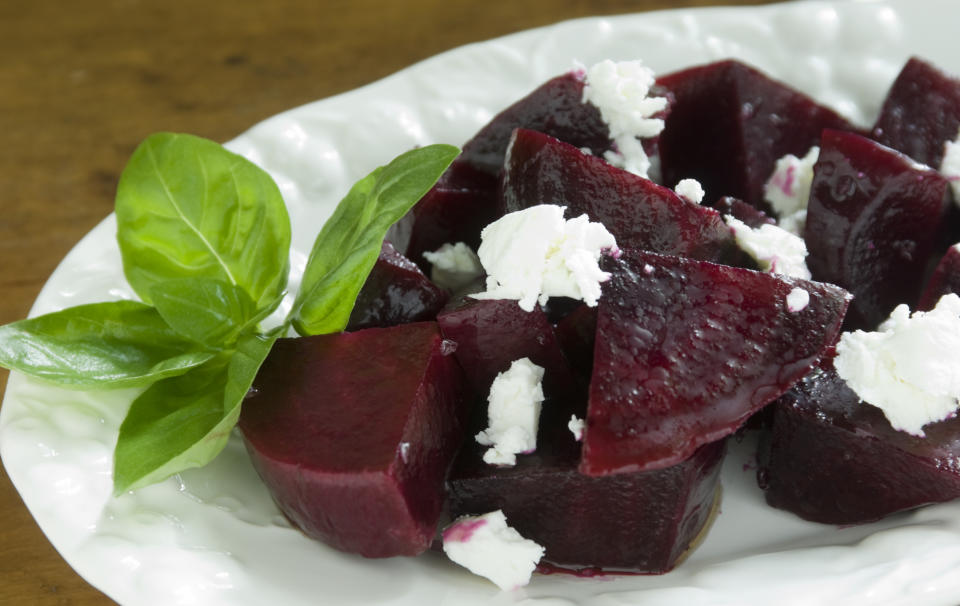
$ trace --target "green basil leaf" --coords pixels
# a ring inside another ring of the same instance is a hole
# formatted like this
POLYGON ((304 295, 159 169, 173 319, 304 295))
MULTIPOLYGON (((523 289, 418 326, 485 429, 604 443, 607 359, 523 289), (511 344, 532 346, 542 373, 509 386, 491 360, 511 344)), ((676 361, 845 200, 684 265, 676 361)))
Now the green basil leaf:
POLYGON ((114 492, 118 494, 161 481, 184 470, 206 465, 224 448, 239 417, 241 406, 261 364, 268 354, 279 332, 268 335, 251 335, 241 338, 235 351, 220 356, 186 374, 155 383, 134 401, 121 427, 114 455, 114 492))
POLYGON ((0 326, 0 365, 60 385, 81 388, 116 388, 146 385, 155 380, 182 374, 210 359, 213 354, 198 350, 197 346, 172 330, 154 308, 135 301, 115 301, 77 306, 53 313, 0 326))
POLYGON ((205 346, 218 349, 232 345, 251 319, 258 315, 254 303, 245 290, 224 281, 206 278, 185 278, 177 280, 169 280, 155 284, 151 290, 151 297, 158 312, 176 332, 205 346))
POLYGON ((289 266, 290 224, 286 208, 278 188, 269 175, 251 162, 211 141, 185 134, 158 133, 149 137, 136 149, 120 179, 115 207, 118 224, 118 238, 126 277, 141 299, 150 304, 153 286, 167 280, 194 277, 217 279, 239 287, 248 293, 258 309, 266 307, 285 290, 289 266))
POLYGON ((385 166, 378 168, 354 185, 323 227, 313 246, 290 317, 296 330, 302 335, 323 334, 341 331, 347 324, 357 296, 378 257, 387 230, 409 210, 433 185, 459 153, 456 148, 448 145, 431 145, 402 154, 385 166))

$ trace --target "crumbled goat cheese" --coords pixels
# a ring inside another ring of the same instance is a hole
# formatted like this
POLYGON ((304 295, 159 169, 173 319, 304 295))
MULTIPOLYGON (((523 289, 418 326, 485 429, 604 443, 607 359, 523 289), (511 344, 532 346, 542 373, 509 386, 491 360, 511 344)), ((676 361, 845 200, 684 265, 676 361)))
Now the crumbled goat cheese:
POLYGON ((572 415, 568 423, 568 429, 573 433, 575 440, 579 442, 582 440, 585 424, 584 420, 572 415))
POLYGON ((524 538, 514 529, 508 526, 502 509, 479 516, 468 516, 460 518, 443 532, 442 539, 443 549, 449 559, 476 574, 485 577, 505 591, 527 585, 537 564, 544 554, 544 548, 535 542, 524 538))
POLYGON ((491 386, 488 398, 488 428, 476 435, 477 443, 490 447, 483 455, 484 462, 491 464, 512 466, 516 464, 516 454, 533 452, 536 448, 536 442, 541 406, 544 396, 542 388, 544 369, 524 357, 513 362, 508 370, 498 374, 491 386))
POLYGON ((886 321, 874 332, 855 331, 841 334, 834 363, 837 372, 863 401, 881 409, 894 429, 924 437, 923 425, 946 419, 956 414, 960 392, 960 298, 954 293, 942 297, 932 311, 911 313, 906 305, 897 306, 886 321))
POLYGON ((609 59, 591 66, 586 72, 586 82, 583 93, 583 102, 590 102, 599 109, 603 121, 608 125, 615 150, 606 152, 605 158, 608 162, 640 176, 647 177, 651 163, 638 138, 656 137, 664 129, 664 120, 651 117, 667 108, 667 99, 662 97, 648 97, 651 87, 655 81, 654 72, 639 61, 614 62, 609 59))
POLYGON ((488 226, 481 232, 482 242, 478 251, 480 260, 487 274, 486 292, 469 295, 478 299, 516 299, 523 310, 532 311, 537 302, 544 304, 550 296, 564 296, 582 300, 590 306, 595 306, 601 293, 600 283, 609 279, 610 275, 599 268, 599 257, 605 249, 617 253, 615 238, 601 223, 590 222, 586 214, 566 221, 563 217, 564 207, 549 205, 538 205, 506 215, 488 226))
POLYGON ((786 297, 786 303, 788 311, 795 313, 803 310, 809 305, 810 297, 809 292, 802 288, 797 287, 792 289, 786 297))
POLYGON ((468 285, 484 274, 478 255, 462 241, 455 244, 445 243, 436 251, 423 253, 424 258, 432 264, 431 279, 437 286, 451 290, 456 290, 468 285))
POLYGON ((945 153, 941 164, 940 171, 949 181, 953 192, 953 198, 956 205, 960 206, 960 131, 955 141, 945 143, 945 153))
POLYGON ((674 190, 680 197, 696 204, 700 204, 704 200, 705 192, 701 184, 696 179, 683 179, 675 186, 674 190))
POLYGON ((754 230, 734 217, 724 216, 725 220, 734 233, 737 244, 755 260, 763 271, 805 279, 810 279, 811 275, 805 263, 807 252, 806 246, 802 238, 774 225, 764 224, 754 230))
POLYGON ((800 235, 803 230, 806 217, 806 210, 814 174, 813 169, 821 150, 814 145, 802 159, 790 154, 778 159, 773 173, 765 185, 764 196, 778 217, 778 225, 789 232, 800 235))

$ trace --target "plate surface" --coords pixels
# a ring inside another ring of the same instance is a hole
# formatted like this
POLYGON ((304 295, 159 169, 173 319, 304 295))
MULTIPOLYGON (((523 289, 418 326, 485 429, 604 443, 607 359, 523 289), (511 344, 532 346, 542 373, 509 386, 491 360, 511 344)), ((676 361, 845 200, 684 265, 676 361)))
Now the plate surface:
MULTIPOLYGON (((960 503, 935 506, 870 525, 843 529, 807 523, 766 506, 755 483, 749 443, 735 446, 725 466, 723 508, 704 544, 674 572, 666 575, 580 579, 559 575, 536 577, 528 588, 508 594, 433 554, 414 559, 371 561, 339 553, 302 537, 283 520, 252 469, 237 436, 211 465, 117 499, 110 499, 111 454, 119 424, 135 392, 82 393, 63 391, 12 375, 0 415, 0 454, 17 489, 51 542, 82 576, 124 606, 310 604, 500 604, 711 604, 957 604, 960 597, 960 503)), ((578 61, 641 58, 659 73, 730 56, 743 59, 827 103, 862 125, 871 123, 888 86, 909 54, 922 56, 953 72, 960 72, 955 33, 960 7, 954 0, 891 0, 871 2, 800 2, 762 7, 684 10, 572 21, 450 51, 361 89, 286 112, 263 122, 227 145, 266 168, 278 182, 290 209, 294 229, 293 288, 318 228, 352 182, 408 147, 435 142, 462 143, 501 108, 578 61)), ((86 302, 133 297, 122 276, 111 216, 80 242, 51 277, 31 312, 35 315, 86 302)))

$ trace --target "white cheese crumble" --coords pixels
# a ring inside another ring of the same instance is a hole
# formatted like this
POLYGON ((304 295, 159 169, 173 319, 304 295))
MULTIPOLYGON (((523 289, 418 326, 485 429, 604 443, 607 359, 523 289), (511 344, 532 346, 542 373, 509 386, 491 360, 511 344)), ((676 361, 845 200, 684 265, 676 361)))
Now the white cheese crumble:
POLYGON ((436 251, 423 253, 424 258, 432 264, 431 279, 437 286, 451 290, 456 290, 466 286, 483 275, 483 268, 478 257, 469 246, 462 242, 458 242, 454 244, 445 243, 436 251))
POLYGON ((667 108, 667 99, 663 97, 648 97, 650 89, 655 82, 654 72, 639 61, 616 62, 605 60, 590 67, 586 72, 586 82, 583 93, 583 102, 590 102, 599 109, 603 121, 608 125, 616 150, 606 152, 605 158, 609 163, 646 178, 651 164, 638 138, 656 137, 664 129, 664 120, 651 117, 667 108))
POLYGON ((544 548, 535 542, 524 538, 514 529, 508 526, 502 509, 479 516, 467 516, 460 518, 443 532, 443 549, 449 559, 476 574, 485 577, 505 591, 527 585, 537 564, 544 554, 544 548))
POLYGON ((945 145, 945 153, 941 164, 940 171, 949 181, 953 192, 953 198, 956 205, 960 206, 960 131, 957 137, 953 142, 948 141, 945 145))
POLYGON ((491 386, 488 398, 488 428, 475 436, 479 444, 491 447, 483 455, 483 460, 489 464, 512 466, 516 464, 516 454, 533 452, 536 448, 536 442, 541 406, 544 396, 542 388, 544 369, 524 357, 513 362, 508 370, 498 374, 491 386))
POLYGON ((564 296, 582 300, 590 306, 596 306, 601 292, 600 284, 609 279, 610 274, 599 269, 599 257, 605 249, 617 254, 615 238, 600 222, 590 222, 586 214, 566 221, 563 217, 564 207, 552 205, 538 205, 506 215, 486 227, 481 233, 482 241, 478 251, 480 260, 487 274, 486 292, 469 295, 477 299, 516 299, 525 311, 532 311, 538 301, 543 304, 552 296, 564 296))
POLYGON ((820 148, 814 145, 802 159, 790 154, 778 159, 773 173, 765 185, 764 196, 778 217, 779 227, 798 235, 802 234, 806 218, 806 213, 814 172, 814 166, 818 159, 820 148))
POLYGON ((741 221, 731 216, 724 216, 725 221, 733 231, 738 246, 752 257, 763 271, 805 279, 810 279, 811 275, 805 263, 807 249, 803 239, 775 225, 764 224, 754 230, 741 221))
POLYGON ((795 313, 803 310, 809 305, 810 297, 809 292, 802 288, 796 287, 791 290, 786 297, 786 303, 788 311, 795 313))
POLYGON ((585 421, 579 418, 575 415, 571 415, 571 418, 568 423, 567 428, 573 433, 574 439, 578 442, 582 440, 584 428, 585 428, 585 421))
POLYGON ((861 400, 881 409, 893 428, 921 437, 925 435, 922 428, 926 424, 946 419, 956 414, 960 395, 960 298, 954 293, 942 297, 932 311, 911 313, 906 305, 897 306, 886 321, 874 332, 858 331, 843 333, 837 347, 837 354, 834 363, 837 372, 856 393, 861 400))
POLYGON ((701 184, 695 179, 687 178, 678 182, 674 189, 678 196, 696 204, 700 204, 704 200, 705 192, 701 184))

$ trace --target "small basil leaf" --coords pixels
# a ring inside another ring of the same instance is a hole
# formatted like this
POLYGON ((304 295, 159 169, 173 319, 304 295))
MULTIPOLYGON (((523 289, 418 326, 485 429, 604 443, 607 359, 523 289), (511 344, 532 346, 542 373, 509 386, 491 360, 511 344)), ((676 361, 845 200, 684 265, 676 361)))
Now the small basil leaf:
POLYGON ((290 317, 296 330, 302 335, 323 334, 341 331, 347 324, 357 296, 376 260, 388 228, 403 216, 434 184, 458 154, 458 149, 448 145, 431 145, 402 154, 385 166, 378 168, 354 185, 323 227, 313 246, 290 317))
POLYGON ((286 208, 277 186, 268 174, 251 162, 211 141, 185 134, 158 133, 149 137, 137 148, 123 172, 118 187, 115 207, 118 224, 118 237, 126 278, 142 300, 150 304, 153 285, 167 280, 194 277, 217 279, 243 288, 261 310, 285 290, 289 264, 290 224, 286 208))
POLYGON ((118 494, 161 481, 184 470, 206 465, 224 448, 239 417, 241 406, 261 364, 268 354, 279 333, 268 335, 252 335, 241 338, 235 351, 218 357, 184 375, 156 382, 135 400, 121 426, 114 454, 114 492, 118 494))
POLYGON ((195 344, 179 335, 168 326, 154 308, 135 301, 115 301, 77 306, 53 313, 0 326, 0 365, 56 384, 80 388, 116 388, 146 385, 155 380, 180 374, 209 360, 213 354, 199 350, 195 344))
POLYGON ((205 346, 218 349, 232 345, 241 331, 257 313, 251 298, 243 289, 223 281, 205 278, 185 278, 177 280, 169 280, 155 284, 150 291, 154 305, 161 316, 176 332, 205 346))

